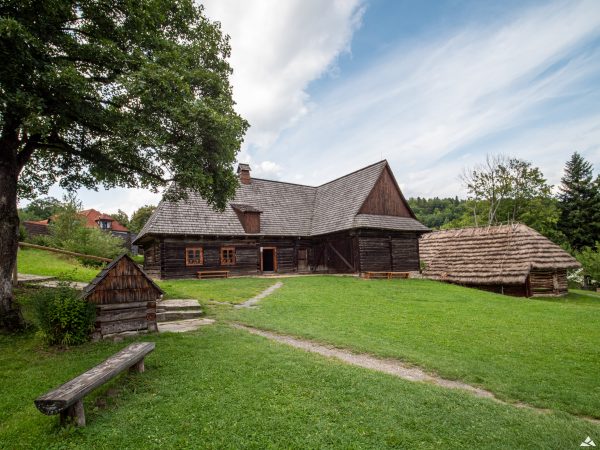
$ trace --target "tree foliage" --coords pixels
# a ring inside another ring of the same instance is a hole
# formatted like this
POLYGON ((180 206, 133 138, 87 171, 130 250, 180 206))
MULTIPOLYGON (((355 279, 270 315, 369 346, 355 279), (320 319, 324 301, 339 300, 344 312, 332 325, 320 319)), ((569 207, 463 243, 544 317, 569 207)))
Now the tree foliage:
MULTIPOLYGON (((96 228, 87 228, 85 219, 78 212, 81 208, 81 204, 73 196, 66 201, 64 205, 57 213, 54 220, 49 224, 50 232, 49 244, 54 247, 88 255, 98 256, 112 259, 124 251, 123 242, 120 238, 113 236, 110 232, 106 232, 96 228)), ((92 261, 83 261, 87 263, 92 261)))
POLYGON ((16 261, 18 230, 17 197, 30 198, 45 194, 54 182, 71 192, 81 187, 139 187, 154 190, 170 185, 165 195, 171 199, 184 198, 190 190, 196 191, 217 208, 224 208, 238 185, 232 167, 248 124, 235 112, 229 80, 231 69, 227 61, 230 51, 228 39, 222 35, 219 24, 206 19, 201 7, 192 0, 155 0, 147 2, 80 0, 3 0, 0 4, 0 186, 0 304, 0 327, 15 328, 11 275, 16 261))
POLYGON ((591 281, 597 285, 600 285, 600 242, 596 242, 595 248, 588 247, 584 247, 581 251, 576 254, 576 257, 581 264, 582 264, 584 275, 590 277, 591 281))
POLYGON ((53 215, 63 206, 63 203, 59 200, 53 197, 42 197, 31 201, 26 207, 19 209, 19 216, 21 221, 29 220, 32 221, 37 221, 49 219, 53 215))
POLYGON ((467 213, 467 205, 465 201, 458 198, 440 198, 436 197, 430 199, 418 197, 408 199, 410 207, 421 222, 428 227, 434 229, 439 229, 447 227, 451 224, 455 223, 467 213))
POLYGON ((560 191, 558 196, 559 202, 560 218, 558 222, 558 227, 568 238, 569 243, 576 251, 586 247, 593 247, 596 241, 600 239, 600 175, 593 181, 593 166, 579 154, 575 152, 566 164, 564 175, 561 180, 560 191))
POLYGON ((111 216, 111 217, 122 225, 127 228, 129 228, 129 221, 130 223, 128 216, 125 212, 120 209, 119 208, 117 213, 108 214, 111 216))
POLYGON ((132 214, 130 222, 130 231, 135 233, 139 233, 145 224, 149 219, 155 210, 157 206, 149 205, 144 205, 138 209, 132 214))
POLYGON ((198 191, 212 204, 222 207, 237 185, 231 167, 247 124, 235 113, 228 78, 231 71, 226 59, 230 51, 228 40, 222 36, 218 25, 209 21, 191 0, 136 2, 81 0, 54 0, 42 2, 9 0, 3 2, 0 11, 0 82, 2 97, 0 112, 3 123, 3 137, 14 136, 17 142, 20 164, 23 168, 19 185, 21 197, 28 197, 47 190, 55 182, 70 190, 80 187, 94 188, 100 183, 109 188, 116 186, 156 188, 172 180, 178 181, 168 192, 171 196, 185 195, 187 187, 198 191))

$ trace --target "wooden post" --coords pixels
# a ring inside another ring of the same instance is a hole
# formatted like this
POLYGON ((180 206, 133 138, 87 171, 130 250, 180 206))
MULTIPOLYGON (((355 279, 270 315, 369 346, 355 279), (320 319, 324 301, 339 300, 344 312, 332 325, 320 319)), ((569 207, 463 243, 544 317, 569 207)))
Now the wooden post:
POLYGON ((69 407, 64 410, 60 412, 60 422, 61 426, 65 426, 73 423, 77 426, 84 427, 86 424, 84 408, 83 403, 83 399, 79 399, 79 400, 69 407))
POLYGON ((130 372, 143 373, 145 370, 144 359, 141 360, 132 366, 131 366, 129 370, 130 372))

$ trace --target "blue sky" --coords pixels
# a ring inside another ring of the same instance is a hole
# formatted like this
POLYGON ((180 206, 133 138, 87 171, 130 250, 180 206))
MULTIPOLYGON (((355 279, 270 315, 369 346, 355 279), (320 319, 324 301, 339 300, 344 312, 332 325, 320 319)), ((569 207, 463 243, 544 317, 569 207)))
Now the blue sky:
MULTIPOLYGON (((564 163, 573 151, 578 150, 600 170, 600 1, 498 1, 288 0, 206 0, 205 5, 208 16, 221 22, 223 30, 231 36, 234 96, 240 113, 252 124, 238 159, 251 164, 255 176, 316 185, 386 157, 389 161, 406 196, 464 196, 458 176, 464 168, 482 163, 486 154, 502 153, 523 158, 540 167, 551 183, 558 184, 564 163)), ((100 192, 80 191, 79 195, 85 206, 111 213, 119 208, 129 213, 145 203, 157 203, 161 196, 140 190, 114 189, 100 192)), ((61 192, 54 188, 50 194, 60 196, 61 192)))

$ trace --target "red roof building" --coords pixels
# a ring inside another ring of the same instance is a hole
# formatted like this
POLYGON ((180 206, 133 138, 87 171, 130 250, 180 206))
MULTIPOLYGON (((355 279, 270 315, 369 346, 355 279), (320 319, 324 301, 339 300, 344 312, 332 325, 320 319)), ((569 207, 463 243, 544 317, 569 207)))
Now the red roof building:
POLYGON ((109 215, 100 212, 94 209, 88 209, 78 212, 81 216, 85 217, 86 221, 86 226, 90 228, 100 228, 106 230, 110 230, 120 232, 128 232, 129 230, 109 215))

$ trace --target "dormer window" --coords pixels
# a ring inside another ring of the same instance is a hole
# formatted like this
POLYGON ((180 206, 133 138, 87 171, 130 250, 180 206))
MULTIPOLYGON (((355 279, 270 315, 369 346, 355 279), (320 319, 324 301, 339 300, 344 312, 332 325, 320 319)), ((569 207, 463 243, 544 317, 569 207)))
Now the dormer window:
POLYGON ((230 204, 236 213, 246 233, 260 233, 260 215, 262 211, 250 205, 242 204, 230 204))
POLYGON ((105 220, 100 220, 98 221, 100 229, 106 230, 111 229, 111 221, 105 220))

